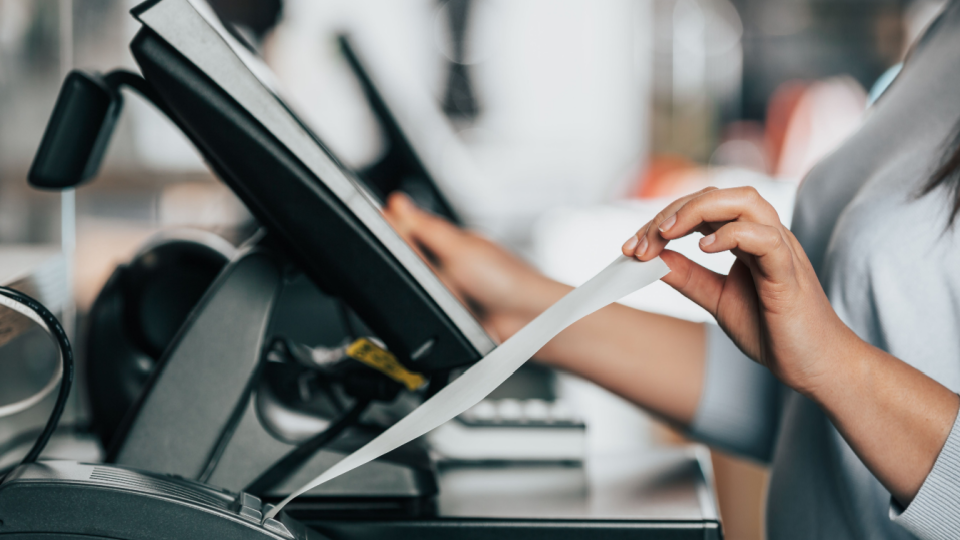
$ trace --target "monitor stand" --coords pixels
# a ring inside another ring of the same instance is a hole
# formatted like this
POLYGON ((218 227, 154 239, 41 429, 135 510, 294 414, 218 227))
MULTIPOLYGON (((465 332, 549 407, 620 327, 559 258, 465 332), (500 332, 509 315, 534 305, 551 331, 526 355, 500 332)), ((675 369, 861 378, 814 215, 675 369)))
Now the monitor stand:
MULTIPOLYGON (((297 445, 279 438, 263 421, 264 407, 285 408, 263 385, 265 347, 271 340, 271 319, 283 309, 283 292, 300 273, 262 238, 243 249, 222 271, 167 349, 148 385, 120 427, 108 453, 108 461, 124 466, 180 476, 235 491, 242 490, 297 445)), ((290 514, 317 518, 325 516, 396 517, 429 515, 437 492, 436 470, 423 443, 408 445, 306 494, 289 507, 290 514)), ((304 465, 267 493, 259 493, 266 501, 280 499, 383 431, 366 423, 346 431, 331 445, 312 456, 304 465)), ((325 428, 324 419, 312 418, 319 431, 325 428)), ((322 326, 325 317, 321 313, 315 323, 322 326)), ((287 411, 292 417, 303 412, 287 411)))

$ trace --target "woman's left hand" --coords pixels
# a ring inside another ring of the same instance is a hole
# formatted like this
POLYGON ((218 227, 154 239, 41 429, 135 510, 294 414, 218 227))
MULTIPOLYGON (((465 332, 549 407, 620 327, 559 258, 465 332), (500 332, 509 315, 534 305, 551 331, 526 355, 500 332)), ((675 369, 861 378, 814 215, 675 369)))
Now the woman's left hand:
POLYGON ((784 383, 817 403, 865 465, 902 505, 908 505, 918 493, 950 433, 960 406, 957 394, 905 362, 859 339, 835 314, 804 251, 793 234, 782 225, 775 210, 752 188, 718 189, 710 188, 674 202, 623 245, 623 253, 645 262, 659 255, 672 270, 663 280, 710 312, 742 351, 767 368, 784 383), (668 242, 696 231, 706 234, 699 244, 704 253, 731 251, 737 258, 726 277, 708 270, 677 253, 664 249, 668 242))
POLYGON ((796 238, 781 222, 775 209, 751 187, 719 190, 710 188, 675 201, 623 245, 623 253, 645 262, 659 255, 672 270, 663 280, 713 315, 721 327, 745 354, 769 369, 788 386, 808 395, 838 366, 832 365, 839 351, 850 349, 844 345, 859 340, 834 312, 807 257, 796 238), (701 231, 700 249, 708 253, 731 251, 737 258, 728 275, 717 274, 666 248, 668 242, 701 231))

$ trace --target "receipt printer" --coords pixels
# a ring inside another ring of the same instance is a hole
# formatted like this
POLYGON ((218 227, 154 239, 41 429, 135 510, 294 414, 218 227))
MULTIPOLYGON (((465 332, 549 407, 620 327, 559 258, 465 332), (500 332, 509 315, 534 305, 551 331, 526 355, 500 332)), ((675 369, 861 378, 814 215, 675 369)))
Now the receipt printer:
POLYGON ((264 509, 260 500, 245 493, 231 493, 186 480, 98 464, 85 464, 68 461, 50 461, 23 465, 12 471, 0 486, 0 538, 87 538, 122 540, 153 540, 182 539, 209 540, 217 538, 244 540, 323 540, 324 536, 281 513, 278 519, 262 520, 264 509))

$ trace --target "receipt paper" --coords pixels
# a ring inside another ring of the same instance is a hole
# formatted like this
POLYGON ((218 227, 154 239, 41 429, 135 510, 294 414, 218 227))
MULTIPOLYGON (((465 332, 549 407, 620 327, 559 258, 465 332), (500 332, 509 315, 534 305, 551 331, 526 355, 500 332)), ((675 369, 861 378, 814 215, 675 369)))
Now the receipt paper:
POLYGON ((645 263, 621 255, 592 279, 569 293, 466 371, 459 377, 394 425, 364 446, 335 464, 313 480, 294 492, 266 514, 264 520, 275 517, 290 500, 322 484, 369 462, 425 434, 475 405, 495 389, 561 331, 578 320, 621 298, 658 280, 669 272, 669 268, 658 258, 645 263))

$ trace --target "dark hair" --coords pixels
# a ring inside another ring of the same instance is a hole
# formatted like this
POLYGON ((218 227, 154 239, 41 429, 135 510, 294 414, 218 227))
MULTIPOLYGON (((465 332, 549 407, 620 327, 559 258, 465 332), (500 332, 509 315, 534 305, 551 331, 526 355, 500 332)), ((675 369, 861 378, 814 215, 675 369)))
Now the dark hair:
POLYGON ((943 145, 943 154, 934 173, 920 191, 919 196, 926 195, 941 187, 946 190, 952 202, 948 228, 952 227, 960 212, 960 124, 959 122, 943 145))

